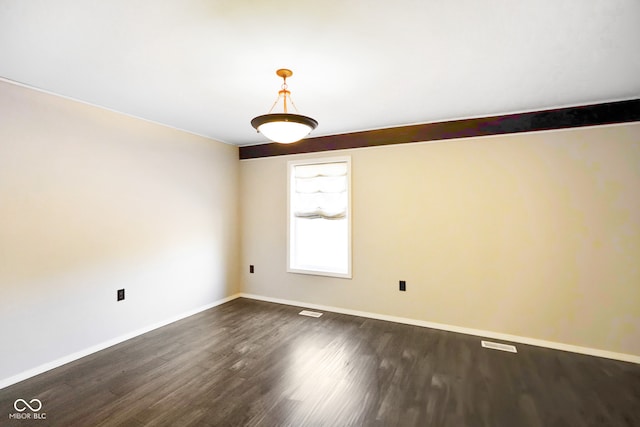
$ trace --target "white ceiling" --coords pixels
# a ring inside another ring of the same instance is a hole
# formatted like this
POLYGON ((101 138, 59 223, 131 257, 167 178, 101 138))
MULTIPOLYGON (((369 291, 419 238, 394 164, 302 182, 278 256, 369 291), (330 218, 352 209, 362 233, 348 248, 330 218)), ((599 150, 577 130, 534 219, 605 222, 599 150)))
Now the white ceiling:
POLYGON ((321 123, 311 136, 325 135, 401 125, 640 98, 640 0, 399 0, 393 1, 371 0, 0 0, 0 77, 237 145, 265 142, 248 123, 255 116, 268 112, 282 83, 274 70, 285 67, 295 71, 288 85, 300 114, 312 116, 321 123))

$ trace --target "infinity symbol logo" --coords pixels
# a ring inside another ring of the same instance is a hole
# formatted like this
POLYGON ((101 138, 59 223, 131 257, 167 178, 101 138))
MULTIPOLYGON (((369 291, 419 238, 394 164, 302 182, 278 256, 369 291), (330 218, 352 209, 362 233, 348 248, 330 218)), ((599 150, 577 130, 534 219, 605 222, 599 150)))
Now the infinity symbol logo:
POLYGON ((24 411, 28 408, 33 412, 37 412, 41 410, 42 406, 41 400, 33 398, 35 399, 32 399, 28 402, 23 399, 17 399, 14 403, 14 409, 19 412, 23 412, 24 411), (22 403, 22 406, 19 407, 19 403, 22 403), (31 404, 35 404, 32 407, 31 404))

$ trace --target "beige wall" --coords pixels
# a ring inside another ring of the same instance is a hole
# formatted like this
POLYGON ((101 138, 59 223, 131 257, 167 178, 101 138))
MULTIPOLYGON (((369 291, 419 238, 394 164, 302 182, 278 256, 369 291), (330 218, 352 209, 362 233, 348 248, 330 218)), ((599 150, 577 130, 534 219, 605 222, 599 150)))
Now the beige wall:
POLYGON ((0 81, 0 343, 0 380, 212 303, 238 292, 238 151, 236 147, 0 81), (116 303, 116 289, 126 288, 126 301, 116 303))
POLYGON ((242 255, 243 291, 252 294, 428 321, 640 356, 640 123, 623 125, 352 150, 241 161, 242 255), (286 274, 286 161, 293 159, 337 155, 352 155, 353 181, 353 280, 286 274), (398 280, 407 280, 407 292, 398 292, 398 280), (255 264, 256 274, 248 274, 248 264, 255 264))

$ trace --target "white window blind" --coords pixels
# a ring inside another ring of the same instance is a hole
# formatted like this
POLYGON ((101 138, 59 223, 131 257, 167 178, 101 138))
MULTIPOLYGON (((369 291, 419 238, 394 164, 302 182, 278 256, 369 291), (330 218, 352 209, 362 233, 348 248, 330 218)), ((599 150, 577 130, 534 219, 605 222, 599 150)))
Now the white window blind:
POLYGON ((311 162, 289 162, 289 271, 293 272, 344 277, 351 277, 350 206, 350 157, 315 160, 311 162))

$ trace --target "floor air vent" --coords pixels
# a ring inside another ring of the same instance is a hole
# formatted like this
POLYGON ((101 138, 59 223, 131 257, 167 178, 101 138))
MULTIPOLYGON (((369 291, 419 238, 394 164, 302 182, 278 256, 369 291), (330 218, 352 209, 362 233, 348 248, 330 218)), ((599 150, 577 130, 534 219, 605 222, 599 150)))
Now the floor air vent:
POLYGON ((299 315, 300 315, 317 318, 321 316, 324 313, 312 311, 306 310, 304 310, 299 313, 299 315))
POLYGON ((515 346, 506 344, 498 343, 487 341, 481 340, 482 347, 487 348, 504 351, 515 353, 517 353, 517 350, 515 346))

